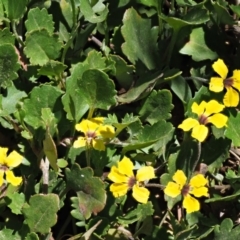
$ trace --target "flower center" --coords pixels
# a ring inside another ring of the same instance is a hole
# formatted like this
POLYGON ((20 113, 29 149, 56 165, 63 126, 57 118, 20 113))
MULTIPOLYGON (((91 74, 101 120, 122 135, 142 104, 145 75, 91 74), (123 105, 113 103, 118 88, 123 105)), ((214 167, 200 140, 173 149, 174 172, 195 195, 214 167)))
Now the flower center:
POLYGON ((188 194, 191 188, 190 185, 184 185, 181 191, 182 195, 185 196, 188 194))
POLYGON ((128 187, 131 188, 135 185, 137 181, 135 177, 133 176, 129 178, 128 183, 128 187))
POLYGON ((97 137, 96 133, 97 132, 93 131, 90 130, 86 132, 86 137, 85 135, 87 143, 90 144, 91 143, 93 139, 97 137))
POLYGON ((2 165, 0 166, 0 170, 1 170, 5 171, 9 169, 6 165, 2 165))
POLYGON ((208 123, 208 117, 203 114, 201 115, 200 115, 198 120, 200 124, 205 125, 208 123))
POLYGON ((234 79, 232 78, 228 78, 223 81, 225 88, 232 87, 234 82, 234 79))

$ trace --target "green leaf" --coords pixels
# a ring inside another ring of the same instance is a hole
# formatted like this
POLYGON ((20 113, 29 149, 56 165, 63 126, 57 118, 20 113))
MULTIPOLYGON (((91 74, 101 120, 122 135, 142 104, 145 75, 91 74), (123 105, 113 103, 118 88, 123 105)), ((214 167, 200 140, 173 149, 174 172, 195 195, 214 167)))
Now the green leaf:
POLYGON ((0 240, 5 240, 7 239, 11 240, 9 239, 14 240, 21 240, 21 237, 17 235, 15 235, 17 234, 13 232, 15 231, 11 229, 7 229, 5 228, 1 230, 0 233, 0 240))
POLYGON ((191 12, 190 14, 186 16, 186 20, 185 20, 178 18, 173 17, 169 17, 162 15, 159 16, 164 20, 175 30, 179 30, 185 26, 192 25, 198 25, 207 22, 209 19, 209 17, 205 9, 201 9, 197 8, 198 9, 194 10, 193 15, 191 12))
POLYGON ((19 193, 16 192, 9 194, 7 196, 7 203, 9 200, 8 206, 11 210, 11 212, 18 215, 18 214, 22 214, 22 208, 25 202, 25 195, 23 193, 19 193))
POLYGON ((3 28, 5 29, 0 29, 0 45, 10 43, 8 44, 14 45, 15 41, 15 39, 13 35, 9 30, 8 28, 3 28))
POLYGON ((35 233, 28 233, 25 239, 23 240, 39 240, 38 235, 35 233))
POLYGON ((23 213, 25 217, 25 220, 31 231, 36 232, 43 234, 50 232, 50 228, 56 224, 57 220, 57 216, 56 214, 59 209, 59 199, 58 195, 54 194, 43 195, 37 194, 39 195, 34 195, 30 197, 29 204, 25 203, 24 207, 23 208, 23 213))
POLYGON ((57 164, 57 156, 58 158, 56 146, 49 131, 49 128, 47 127, 45 135, 45 139, 43 141, 43 149, 44 153, 49 161, 52 168, 57 172, 59 168, 57 164))
POLYGON ((66 160, 62 158, 57 160, 57 164, 59 168, 64 168, 68 165, 68 161, 66 161, 66 160))
POLYGON ((147 216, 151 216, 154 212, 153 206, 151 202, 147 202, 146 204, 139 204, 136 206, 138 207, 133 210, 127 213, 124 217, 120 216, 119 216, 118 220, 120 224, 126 225, 131 224, 138 221, 143 221, 147 216))
POLYGON ((201 2, 200 4, 193 7, 187 13, 184 17, 184 20, 188 22, 192 25, 192 24, 196 25, 197 24, 202 24, 208 21, 209 19, 209 14, 207 10, 202 8, 203 6, 203 4, 201 2))
POLYGON ((208 170, 213 173, 216 168, 220 168, 225 161, 229 156, 229 150, 231 145, 231 141, 230 140, 225 138, 226 139, 221 138, 217 139, 215 137, 211 137, 209 141, 202 145, 202 157, 201 157, 204 163, 208 165, 208 170))
POLYGON ((43 28, 47 30, 50 35, 52 35, 54 31, 54 23, 52 20, 52 16, 48 14, 48 13, 45 7, 40 10, 39 8, 33 8, 28 12, 28 16, 26 22, 25 20, 25 25, 28 32, 36 30, 40 31, 43 28))
POLYGON ((119 96, 118 97, 118 102, 123 103, 130 103, 130 102, 138 100, 147 96, 152 90, 157 83, 160 83, 164 81, 162 77, 163 75, 163 74, 158 72, 158 73, 153 74, 149 75, 149 73, 146 77, 146 75, 141 75, 136 84, 125 93, 119 96))
POLYGON ((164 226, 159 227, 155 225, 153 225, 153 230, 150 235, 145 238, 145 240, 159 240, 159 239, 163 240, 167 240, 171 239, 171 232, 170 234, 166 227, 162 227, 164 226))
POLYGON ((234 13, 239 17, 240 17, 240 6, 238 5, 231 5, 229 6, 234 13))
POLYGON ((67 67, 66 65, 58 61, 51 60, 43 66, 38 70, 38 74, 41 75, 43 75, 51 77, 55 77, 59 78, 64 71, 67 67))
POLYGON ((119 85, 125 89, 129 89, 131 86, 134 80, 134 66, 132 65, 127 65, 127 63, 124 59, 117 55, 111 55, 109 56, 115 63, 116 72, 115 75, 117 82, 118 80, 119 85))
POLYGON ((30 93, 30 97, 29 98, 24 100, 23 106, 22 108, 25 113, 24 121, 28 124, 34 128, 37 128, 44 125, 41 119, 42 108, 50 108, 53 113, 54 113, 56 118, 57 113, 62 111, 62 106, 60 98, 61 94, 62 96, 62 91, 55 87, 47 85, 43 85, 39 87, 35 87, 30 93))
POLYGON ((71 199, 74 210, 70 211, 73 217, 79 220, 89 219, 92 213, 96 214, 101 211, 104 207, 106 202, 106 194, 104 190, 105 186, 101 179, 97 177, 93 177, 93 170, 88 167, 81 169, 78 164, 74 164, 71 169, 71 170, 67 168, 65 171, 66 175, 67 183, 67 188, 72 189, 77 192, 77 197, 72 197, 71 199))
POLYGON ((238 226, 234 227, 232 220, 229 218, 225 218, 221 223, 220 227, 219 225, 215 226, 214 233, 214 240, 226 240, 224 239, 234 240, 238 238, 240 233, 240 226, 238 226))
POLYGON ((139 116, 140 115, 143 122, 148 121, 151 125, 159 121, 160 120, 166 120, 170 118, 171 116, 170 111, 171 111, 173 107, 172 102, 172 96, 170 91, 165 89, 164 90, 158 91, 152 91, 152 92, 145 101, 142 106, 139 112, 139 116))
POLYGON ((89 108, 87 101, 81 93, 78 84, 79 79, 82 77, 83 72, 87 70, 88 66, 83 65, 82 63, 77 63, 72 70, 71 76, 67 78, 66 83, 66 92, 62 98, 62 102, 65 110, 67 114, 67 118, 70 120, 75 120, 75 122, 78 122, 87 111, 89 108))
POLYGON ((198 28, 196 28, 192 30, 192 33, 191 33, 189 42, 186 43, 183 48, 179 51, 181 54, 190 55, 194 61, 201 61, 209 59, 212 60, 216 59, 218 55, 214 52, 207 46, 205 42, 204 31, 202 27, 198 28))
POLYGON ((8 44, 4 44, 0 45, 0 86, 5 88, 10 86, 11 85, 11 81, 16 79, 18 76, 17 72, 20 67, 20 65, 18 62, 18 55, 13 45, 6 43, 8 44))
POLYGON ((187 103, 192 99, 192 93, 187 81, 181 76, 176 76, 175 78, 170 81, 170 85, 171 89, 185 105, 187 103))
MULTIPOLYGON (((98 23, 103 22, 106 18, 108 13, 108 9, 103 3, 102 4, 103 0, 100 0, 97 2, 92 7, 89 0, 79 0, 80 2, 80 7, 81 11, 85 18, 85 20, 90 22, 91 23, 98 23)), ((93 3, 92 1, 91 3, 93 3)))
POLYGON ((58 36, 56 35, 50 36, 50 35, 46 29, 41 29, 43 30, 35 30, 28 33, 26 37, 26 44, 24 50, 25 53, 30 59, 31 64, 35 65, 39 65, 42 66, 46 64, 51 60, 55 59, 60 55, 60 51, 62 47, 62 45, 58 40, 58 36))
POLYGON ((230 112, 228 120, 226 129, 225 134, 226 137, 232 140, 233 145, 237 147, 240 146, 240 134, 239 130, 240 124, 240 112, 232 114, 234 113, 230 112))
POLYGON ((150 146, 158 141, 163 141, 165 145, 166 144, 165 141, 166 137, 168 140, 170 135, 171 138, 173 129, 172 125, 164 120, 161 120, 151 126, 147 125, 139 132, 137 136, 136 135, 137 140, 132 140, 130 144, 123 148, 123 154, 124 154, 128 151, 132 150, 139 149, 149 146, 150 146))
POLYGON ((106 68, 106 58, 102 56, 102 53, 95 50, 93 50, 89 52, 85 61, 83 62, 88 64, 88 68, 91 69, 96 69, 104 71, 106 68))
POLYGON ((121 122, 122 123, 119 123, 117 118, 115 114, 113 115, 108 115, 108 119, 106 119, 104 123, 107 124, 109 124, 115 127, 116 129, 116 134, 114 135, 117 135, 125 128, 134 122, 138 121, 140 119, 136 116, 133 116, 133 114, 129 114, 127 113, 123 118, 121 122))
POLYGON ((13 84, 12 86, 11 86, 7 88, 7 92, 6 96, 3 95, 1 103, 1 108, 0 115, 3 116, 7 116, 16 112, 17 110, 17 105, 20 101, 23 98, 27 96, 27 94, 23 91, 18 90, 13 84))
POLYGON ((123 25, 121 31, 125 41, 122 46, 122 51, 134 65, 137 61, 141 61, 149 70, 155 69, 157 65, 158 61, 158 57, 157 40, 158 36, 156 31, 151 26, 151 19, 145 19, 141 18, 136 11, 132 7, 125 12, 123 19, 123 25))
POLYGON ((5 12, 10 20, 17 20, 21 18, 24 13, 25 12, 28 1, 29 0, 17 0, 19 1, 11 0, 2 0, 5 10, 5 12))
POLYGON ((78 81, 79 91, 81 95, 82 95, 89 106, 91 108, 97 108, 101 109, 108 110, 111 106, 116 104, 116 100, 115 98, 116 94, 115 87, 112 80, 110 79, 109 79, 108 75, 101 71, 96 69, 91 69, 84 72, 81 79, 78 81))
MULTIPOLYGON (((235 25, 234 24, 234 20, 232 16, 230 15, 225 7, 221 5, 217 2, 212 2, 212 6, 213 5, 215 12, 216 10, 218 22, 222 23, 223 24, 235 25)), ((214 14, 214 11, 213 12, 214 14)))

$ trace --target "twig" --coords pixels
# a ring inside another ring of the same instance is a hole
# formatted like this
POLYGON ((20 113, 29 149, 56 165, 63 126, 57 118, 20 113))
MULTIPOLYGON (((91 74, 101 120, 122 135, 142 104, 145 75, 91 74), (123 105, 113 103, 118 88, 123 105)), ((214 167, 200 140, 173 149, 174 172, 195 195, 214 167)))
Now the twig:
POLYGON ((240 161, 240 157, 233 151, 230 149, 229 151, 232 155, 236 157, 238 161, 240 161))
POLYGON ((49 161, 46 156, 45 161, 42 159, 41 160, 40 167, 42 171, 43 187, 43 194, 48 194, 49 177, 49 161))
POLYGON ((98 46, 101 48, 102 48, 102 44, 103 45, 101 41, 95 37, 93 36, 92 36, 88 38, 88 40, 93 42, 98 46))
POLYGON ((147 187, 154 187, 158 188, 163 189, 166 187, 160 184, 150 183, 148 183, 144 185, 147 187))

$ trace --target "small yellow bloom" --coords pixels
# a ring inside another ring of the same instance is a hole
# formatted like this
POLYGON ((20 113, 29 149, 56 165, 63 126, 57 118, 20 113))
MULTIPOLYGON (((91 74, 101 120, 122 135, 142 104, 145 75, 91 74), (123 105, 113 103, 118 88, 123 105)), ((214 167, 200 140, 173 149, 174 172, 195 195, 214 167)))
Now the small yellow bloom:
POLYGON ((155 177, 154 168, 150 166, 145 166, 139 169, 137 172, 136 176, 134 176, 133 169, 133 164, 129 158, 125 157, 119 162, 118 161, 118 166, 113 166, 108 176, 109 179, 114 182, 110 187, 110 191, 113 193, 114 197, 118 197, 126 195, 128 190, 132 188, 132 195, 138 202, 143 203, 147 203, 150 194, 149 190, 144 187, 144 181, 146 181, 155 177))
POLYGON ((13 172, 9 169, 16 167, 21 164, 23 157, 15 151, 12 151, 7 157, 8 148, 4 148, 0 147, 0 185, 1 187, 4 182, 4 172, 6 176, 6 181, 14 186, 16 186, 20 185, 22 181, 22 177, 16 177, 13 172))
POLYGON ((74 142, 73 146, 74 148, 87 147, 92 147, 97 150, 101 151, 105 150, 104 139, 110 138, 114 137, 115 131, 113 127, 109 125, 103 125, 104 118, 100 117, 96 118, 90 119, 85 119, 75 126, 76 130, 84 133, 84 137, 78 137, 78 139, 74 142))
POLYGON ((208 197, 208 188, 204 186, 208 183, 208 182, 206 178, 201 174, 198 174, 191 178, 189 183, 187 183, 187 178, 182 170, 177 170, 173 177, 174 182, 169 182, 164 190, 164 193, 169 196, 173 198, 175 198, 182 193, 183 197, 183 206, 186 210, 187 213, 191 213, 200 210, 200 204, 198 200, 193 197, 192 196, 192 195, 196 197, 201 197, 203 196, 208 197))
POLYGON ((209 88, 210 90, 216 92, 222 92, 225 87, 227 91, 224 97, 223 102, 226 107, 236 107, 239 103, 239 94, 236 90, 240 91, 240 70, 234 70, 233 72, 233 76, 228 78, 227 77, 228 73, 228 69, 222 59, 218 59, 212 66, 215 72, 219 74, 220 77, 212 77, 210 80, 209 88))
POLYGON ((192 133, 191 136, 196 139, 200 142, 203 142, 206 138, 208 134, 208 129, 205 125, 209 124, 207 123, 211 123, 214 125, 218 128, 222 128, 222 127, 226 126, 227 121, 228 117, 220 113, 225 107, 224 105, 220 104, 215 100, 212 100, 208 102, 202 101, 199 106, 198 104, 194 102, 191 108, 193 113, 196 113, 198 116, 198 120, 191 118, 187 118, 177 127, 183 129, 184 131, 188 131, 192 129, 192 133))

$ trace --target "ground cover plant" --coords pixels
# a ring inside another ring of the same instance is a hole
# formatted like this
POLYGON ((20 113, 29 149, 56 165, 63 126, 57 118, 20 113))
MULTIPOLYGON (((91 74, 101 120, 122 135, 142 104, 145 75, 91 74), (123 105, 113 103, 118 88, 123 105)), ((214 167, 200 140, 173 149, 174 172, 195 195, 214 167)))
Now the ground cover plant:
POLYGON ((0 195, 0 239, 26 240, 127 239, 145 240, 186 239, 238 239, 240 232, 240 149, 240 123, 239 102, 240 80, 240 44, 238 20, 240 13, 240 6, 233 2, 207 0, 203 1, 183 0, 54 0, 0 0, 0 195))

